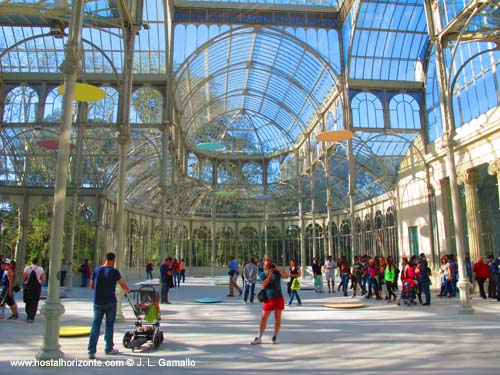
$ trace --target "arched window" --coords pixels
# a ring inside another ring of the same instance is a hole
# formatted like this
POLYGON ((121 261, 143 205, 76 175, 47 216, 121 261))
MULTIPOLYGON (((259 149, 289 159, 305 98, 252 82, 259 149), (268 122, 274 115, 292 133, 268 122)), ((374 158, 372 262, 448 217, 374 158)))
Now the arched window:
POLYGON ((355 95, 351 101, 352 107, 353 123, 354 127, 377 128, 384 128, 384 120, 382 102, 373 94, 365 92, 362 92, 355 95))
POLYGON ((292 178, 297 175, 296 166, 296 158, 294 154, 290 154, 281 162, 280 175, 280 179, 283 180, 287 180, 292 178))
POLYGON ((420 108, 416 99, 410 95, 406 94, 398 94, 391 99, 389 104, 390 120, 390 124, 391 128, 410 129, 421 129, 420 112, 420 108))
POLYGON ((163 97, 159 91, 150 87, 142 87, 137 89, 132 93, 131 100, 130 122, 134 124, 161 124, 163 103, 163 97))
POLYGON ((267 255, 277 263, 283 265, 288 264, 289 260, 285 258, 285 254, 283 251, 283 244, 281 240, 281 232, 279 228, 275 226, 271 225, 264 229, 264 241, 267 236, 267 245, 265 242, 264 247, 267 251, 267 255))
POLYGON ((94 102, 89 102, 88 107, 88 115, 87 117, 89 122, 116 123, 117 121, 117 117, 119 97, 119 92, 115 88, 109 87, 103 87, 101 88, 105 93, 105 98, 101 100, 94 102))
POLYGON ((212 183, 212 175, 213 170, 212 163, 208 160, 206 159, 202 161, 201 176, 201 180, 208 183, 212 183))
POLYGON ((194 154, 190 153, 188 156, 187 161, 187 175, 194 178, 198 178, 199 177, 198 172, 198 157, 194 154))
POLYGON ((130 219, 129 224, 130 232, 129 232, 128 255, 128 267, 132 268, 136 266, 137 263, 136 254, 139 250, 139 240, 140 238, 138 222, 134 219, 130 219))
POLYGON ((280 164, 278 160, 274 159, 269 162, 269 163, 267 167, 267 183, 273 183, 279 180, 280 170, 280 164))
POLYGON ((396 226, 394 211, 395 210, 391 207, 387 209, 386 216, 386 225, 388 228, 396 226))
POLYGON ((382 212, 379 210, 376 211, 375 222, 375 229, 382 229, 383 227, 383 219, 382 212))
POLYGON ((260 247, 260 240, 259 235, 256 229, 250 226, 246 226, 241 229, 239 233, 238 252, 238 257, 242 259, 246 260, 250 258, 258 259, 263 258, 264 252, 260 247))
POLYGON ((37 92, 29 86, 18 86, 10 91, 6 96, 3 122, 8 123, 35 123, 39 99, 37 92))
POLYGON ((198 229, 193 231, 193 258, 192 263, 196 266, 210 266, 211 248, 211 232, 208 227, 203 225, 198 229))
POLYGON ((345 129, 344 119, 343 106, 343 102, 339 100, 337 103, 336 108, 335 116, 336 124, 336 129, 340 130, 341 129, 345 129))
MULTIPOLYGON (((61 121, 62 111, 62 106, 63 96, 58 92, 58 88, 53 88, 48 94, 45 101, 44 116, 44 121, 46 122, 57 123, 61 121)), ((77 113, 78 103, 74 102, 73 108, 73 113, 77 113)))
POLYGON ((334 114, 330 111, 327 116, 326 119, 325 129, 328 130, 333 130, 334 128, 334 114))
POLYGON ((231 162, 224 162, 220 164, 219 165, 217 169, 217 183, 220 184, 234 184, 238 183, 237 174, 237 168, 235 164, 231 162))
POLYGON ((363 229, 363 225, 360 217, 356 217, 355 224, 355 233, 361 233, 363 229))
POLYGON ((243 183, 254 184, 262 184, 263 180, 263 171, 262 166, 256 163, 247 163, 243 165, 242 169, 242 173, 244 181, 242 181, 243 183))

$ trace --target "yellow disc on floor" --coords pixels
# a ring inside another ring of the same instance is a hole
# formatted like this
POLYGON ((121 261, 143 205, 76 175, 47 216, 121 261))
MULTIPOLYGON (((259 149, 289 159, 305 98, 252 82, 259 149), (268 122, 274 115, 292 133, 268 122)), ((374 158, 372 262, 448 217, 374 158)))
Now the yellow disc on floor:
POLYGON ((342 309, 350 309, 363 308, 365 305, 362 303, 328 303, 323 305, 324 307, 342 309))
POLYGON ((76 337, 87 336, 89 335, 91 331, 91 327, 89 326, 63 326, 61 327, 60 328, 60 337, 76 337))

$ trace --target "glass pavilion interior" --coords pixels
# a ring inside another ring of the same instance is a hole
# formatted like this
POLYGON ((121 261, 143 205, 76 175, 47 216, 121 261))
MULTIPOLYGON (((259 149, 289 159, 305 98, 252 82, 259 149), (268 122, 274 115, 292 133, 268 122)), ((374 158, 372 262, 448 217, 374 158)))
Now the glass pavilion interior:
POLYGON ((192 274, 221 272, 231 254, 242 260, 270 256, 282 265, 295 257, 304 268, 314 256, 392 255, 396 258, 425 252, 434 266, 442 254, 470 252, 472 258, 500 251, 499 177, 500 173, 500 9, 498 0, 285 0, 227 1, 155 0, 85 1, 53 0, 39 1, 5 0, 0 5, 0 253, 17 258, 21 266, 31 255, 38 255, 45 266, 64 257, 77 266, 87 257, 93 265, 100 264, 106 251, 116 251, 122 269, 130 275, 141 275, 147 259, 157 264, 166 256, 184 258, 192 274), (75 100, 79 86, 74 83, 98 86, 104 94, 104 99, 75 100), (348 130, 355 136, 335 142, 317 141, 320 132, 348 130))

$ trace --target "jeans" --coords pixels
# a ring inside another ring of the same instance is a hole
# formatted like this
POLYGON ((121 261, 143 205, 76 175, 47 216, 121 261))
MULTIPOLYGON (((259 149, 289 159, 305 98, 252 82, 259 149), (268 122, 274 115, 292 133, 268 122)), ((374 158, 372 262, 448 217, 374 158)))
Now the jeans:
POLYGON ((174 286, 180 287, 178 286, 180 286, 180 282, 181 276, 180 278, 181 273, 179 272, 174 272, 173 274, 174 286))
POLYGON ((92 325, 88 346, 88 354, 95 354, 98 340, 99 339, 100 329, 103 317, 106 315, 105 332, 104 338, 105 342, 105 352, 107 353, 113 350, 114 344, 113 339, 114 321, 115 323, 117 304, 115 303, 109 303, 111 304, 99 305, 94 304, 94 319, 92 325))
POLYGON ((82 274, 82 280, 81 287, 87 287, 88 285, 88 276, 85 272, 83 273, 82 274))
POLYGON ((153 275, 151 270, 146 270, 146 279, 154 280, 153 279, 153 275))
POLYGON ((294 297, 296 297, 298 304, 301 304, 301 300, 297 290, 291 290, 291 292, 288 304, 291 305, 293 301, 294 297))
POLYGON ((342 289, 344 296, 347 296, 348 283, 349 279, 349 275, 346 273, 342 273, 341 276, 342 289))
POLYGON ((496 295, 497 301, 500 301, 500 273, 496 273, 496 295))
POLYGON ((481 278, 477 277, 476 280, 478 284, 480 293, 480 297, 484 299, 486 299, 486 296, 484 288, 484 284, 486 279, 485 278, 481 278))
MULTIPOLYGON (((430 284, 428 281, 421 280, 420 287, 422 293, 423 291, 425 298, 425 302, 426 304, 430 304, 431 303, 430 284)), ((421 304, 421 295, 419 298, 421 304)))
POLYGON ((367 288, 366 288, 369 277, 367 276, 365 276, 361 278, 361 285, 362 295, 366 295, 367 291, 367 288))
POLYGON ((372 294, 372 289, 375 294, 377 299, 380 299, 379 290, 379 285, 378 281, 376 277, 370 277, 369 281, 368 290, 368 298, 371 298, 372 294))
POLYGON ((488 298, 496 298, 496 285, 497 287, 496 278, 496 274, 490 274, 488 286, 488 298))
POLYGON ((246 302, 250 292, 250 302, 253 302, 254 299, 255 283, 250 283, 252 282, 245 281, 244 286, 244 301, 246 302))
POLYGON ((163 303, 167 303, 168 301, 168 297, 169 287, 167 282, 166 280, 161 282, 161 287, 160 302, 163 303))

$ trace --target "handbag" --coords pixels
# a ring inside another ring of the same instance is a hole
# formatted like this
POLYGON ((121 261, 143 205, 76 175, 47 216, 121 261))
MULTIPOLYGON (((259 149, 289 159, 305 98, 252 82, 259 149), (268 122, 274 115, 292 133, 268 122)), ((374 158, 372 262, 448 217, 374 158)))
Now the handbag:
POLYGON ((12 287, 12 291, 15 293, 19 292, 21 289, 18 283, 17 283, 12 287))
POLYGON ((266 289, 264 288, 260 290, 257 296, 259 302, 266 302, 268 299, 266 291, 266 289))
POLYGON ((294 290, 300 290, 300 282, 297 276, 296 278, 294 278, 291 285, 291 289, 294 290))

